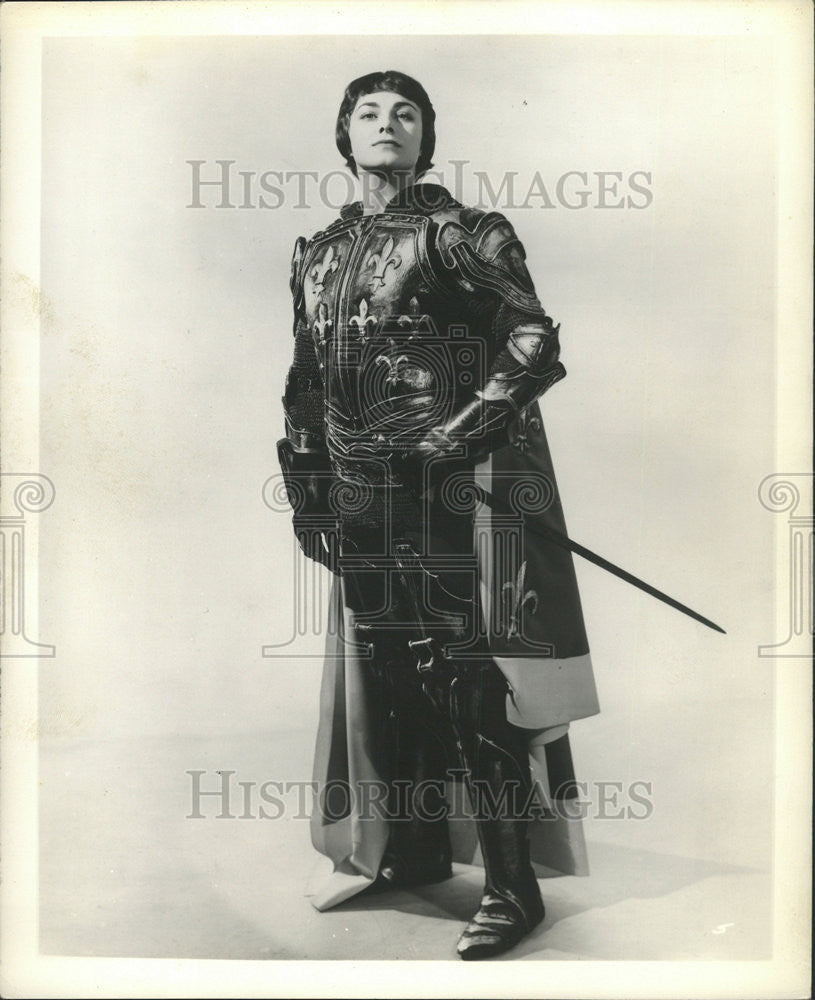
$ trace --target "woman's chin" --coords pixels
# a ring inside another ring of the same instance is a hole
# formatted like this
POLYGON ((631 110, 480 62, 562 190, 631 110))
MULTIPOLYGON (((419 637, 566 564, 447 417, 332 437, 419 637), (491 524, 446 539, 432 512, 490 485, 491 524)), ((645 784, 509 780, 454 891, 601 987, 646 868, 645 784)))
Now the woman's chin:
POLYGON ((397 153, 383 155, 366 163, 358 163, 359 167, 371 173, 377 173, 377 172, 390 174, 400 172, 406 173, 412 171, 412 165, 402 162, 397 153))

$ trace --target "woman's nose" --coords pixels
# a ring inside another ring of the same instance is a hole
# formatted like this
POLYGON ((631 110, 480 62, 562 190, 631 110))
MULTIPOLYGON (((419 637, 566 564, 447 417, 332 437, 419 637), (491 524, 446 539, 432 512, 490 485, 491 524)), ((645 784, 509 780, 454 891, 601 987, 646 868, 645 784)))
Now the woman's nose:
POLYGON ((380 126, 380 132, 388 131, 389 132, 393 132, 393 127, 389 122, 380 126))

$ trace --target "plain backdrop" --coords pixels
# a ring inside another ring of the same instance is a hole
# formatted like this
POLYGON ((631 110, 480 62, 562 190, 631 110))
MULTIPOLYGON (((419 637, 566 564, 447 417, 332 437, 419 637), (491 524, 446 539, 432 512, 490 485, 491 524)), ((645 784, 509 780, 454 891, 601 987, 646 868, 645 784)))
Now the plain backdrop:
MULTIPOLYGON (((281 207, 217 208, 210 188, 203 209, 191 208, 192 159, 213 179, 218 159, 235 161, 233 171, 331 171, 343 168, 332 136, 345 83, 369 70, 397 68, 423 81, 437 110, 436 164, 452 178, 450 160, 466 160, 463 200, 476 200, 473 171, 485 171, 496 187, 507 170, 523 192, 539 171, 550 194, 565 171, 587 171, 594 194, 586 208, 503 207, 523 241, 540 299, 559 323, 567 378, 544 397, 543 411, 571 536, 721 623, 726 637, 708 630, 577 559, 577 568, 603 712, 572 727, 580 777, 656 780, 664 808, 651 832, 668 830, 680 810, 687 837, 679 849, 738 856, 739 845, 709 832, 719 823, 756 825, 749 796, 733 799, 740 786, 771 802, 774 661, 758 658, 757 645, 776 642, 774 517, 757 502, 758 483, 775 467, 775 96, 773 58, 760 39, 713 37, 393 37, 70 38, 46 40, 43 57, 42 292, 40 468, 56 486, 56 501, 40 519, 39 639, 56 645, 56 657, 40 662, 40 732, 63 742, 201 735, 273 735, 315 728, 323 637, 292 638, 294 551, 289 519, 263 503, 263 483, 277 472, 275 441, 283 434, 280 398, 292 348, 289 267, 294 239, 323 227, 338 213, 328 205, 298 206, 293 185, 281 207), (649 172, 652 201, 645 209, 597 208, 597 171, 649 172), (672 794, 670 773, 653 774, 655 757, 685 772, 681 802, 672 794), (276 658, 262 656, 264 645, 283 646, 276 658)), ((310 776, 306 758, 294 779, 310 776)))

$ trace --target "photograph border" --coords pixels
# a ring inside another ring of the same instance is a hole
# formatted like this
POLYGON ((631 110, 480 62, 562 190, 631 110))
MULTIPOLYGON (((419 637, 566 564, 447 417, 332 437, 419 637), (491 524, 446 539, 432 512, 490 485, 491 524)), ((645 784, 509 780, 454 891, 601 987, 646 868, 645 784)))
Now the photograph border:
MULTIPOLYGON (((39 471, 39 404, 41 84, 42 39, 61 36, 387 34, 424 34, 761 35, 775 48, 779 76, 778 125, 776 464, 777 473, 807 473, 811 466, 812 256, 812 5, 794 0, 707 4, 685 0, 599 3, 437 3, 343 4, 341 11, 317 1, 244 4, 170 1, 152 3, 5 3, 0 10, 2 29, 2 263, 2 415, 0 426, 3 472, 35 476, 39 471)), ((7 997, 424 996, 430 982, 435 996, 684 997, 798 997, 809 993, 811 887, 811 662, 775 659, 776 756, 773 927, 773 959, 749 962, 547 962, 545 971, 535 962, 470 967, 456 962, 401 962, 397 987, 390 962, 270 961, 78 958, 38 954, 37 658, 8 658, 2 660, 0 771, 2 867, 0 993, 7 997)), ((788 524, 775 517, 777 568, 775 584, 778 637, 787 630, 788 524)), ((27 575, 27 625, 37 638, 37 572, 27 575)), ((36 569, 39 558, 35 517, 26 538, 29 564, 36 569)))

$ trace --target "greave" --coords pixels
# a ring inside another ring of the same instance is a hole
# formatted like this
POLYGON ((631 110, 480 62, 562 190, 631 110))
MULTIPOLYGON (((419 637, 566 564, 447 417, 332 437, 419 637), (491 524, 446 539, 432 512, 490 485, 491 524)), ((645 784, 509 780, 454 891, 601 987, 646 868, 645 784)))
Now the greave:
POLYGON ((486 735, 483 724, 495 716, 500 724, 505 687, 485 678, 485 688, 477 694, 471 690, 472 685, 455 678, 451 688, 451 712, 459 743, 459 749, 465 770, 468 793, 475 818, 486 873, 486 889, 519 895, 522 900, 535 902, 541 898, 529 856, 528 821, 533 789, 527 751, 520 733, 504 720, 499 732, 486 735), (499 712, 494 711, 497 700, 499 712))
POLYGON ((456 677, 450 688, 451 717, 456 732, 485 869, 485 888, 481 906, 460 937, 458 952, 463 959, 489 958, 511 948, 544 918, 544 908, 535 874, 530 861, 528 825, 533 789, 527 751, 520 733, 505 720, 503 699, 506 684, 494 665, 480 669, 478 680, 465 674, 456 677))
POLYGON ((376 658, 377 696, 371 708, 376 746, 376 754, 387 789, 386 805, 390 829, 387 847, 380 868, 380 876, 371 891, 438 881, 452 876, 452 852, 446 816, 447 811, 444 790, 446 755, 443 737, 445 720, 439 718, 424 700, 404 634, 377 635, 374 644, 380 655, 376 658))

